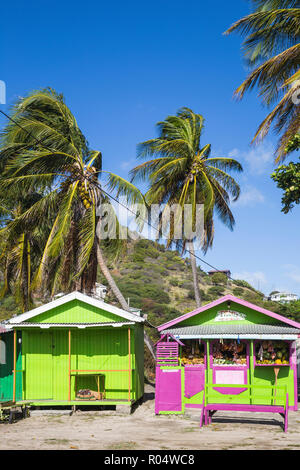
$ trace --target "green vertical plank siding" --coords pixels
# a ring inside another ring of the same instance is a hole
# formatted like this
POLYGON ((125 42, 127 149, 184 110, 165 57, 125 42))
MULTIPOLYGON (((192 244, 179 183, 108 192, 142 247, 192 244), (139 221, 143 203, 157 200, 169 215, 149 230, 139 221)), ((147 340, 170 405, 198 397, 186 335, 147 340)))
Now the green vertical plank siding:
MULTIPOLYGON (((71 350, 72 350, 71 369, 86 370, 129 370, 128 341, 128 332, 127 328, 113 328, 111 329, 95 329, 87 331, 72 331, 71 350)), ((128 399, 129 372, 105 372, 105 387, 107 399, 128 399)), ((94 377, 77 377, 78 388, 90 388, 97 391, 96 381, 94 377)), ((133 341, 131 337, 131 368, 134 369, 134 354, 133 341)), ((71 399, 75 397, 75 378, 72 378, 71 399)), ((132 384, 134 378, 132 372, 132 384)), ((134 391, 131 398, 134 398, 134 391)))
POLYGON ((28 322, 39 323, 78 323, 115 322, 123 322, 127 320, 114 314, 77 300, 72 300, 72 301, 54 308, 28 320, 28 322))
MULTIPOLYGON (((1 335, 1 340, 5 342, 6 346, 6 364, 0 364, 0 401, 8 401, 13 399, 13 363, 14 355, 13 357, 14 345, 14 336, 13 332, 9 332, 1 335)), ((21 332, 17 332, 17 353, 16 370, 21 372, 16 372, 16 400, 22 400, 22 367, 21 344, 20 342, 21 338, 21 332)))
POLYGON ((23 366, 25 370, 24 375, 24 399, 53 399, 53 393, 52 387, 53 379, 53 362, 52 357, 53 333, 48 331, 39 330, 37 331, 24 331, 23 334, 22 349, 24 360, 23 366))
MULTIPOLYGON (((242 313, 246 315, 245 320, 241 321, 240 320, 226 321, 226 325, 243 324, 276 324, 279 322, 274 318, 266 315, 260 312, 258 312, 249 308, 233 302, 231 302, 231 309, 242 313)), ((220 324, 214 320, 219 310, 225 309, 227 308, 226 301, 225 303, 211 308, 198 314, 188 318, 182 321, 178 326, 213 324, 220 324)))
POLYGON ((69 349, 68 330, 62 329, 53 330, 53 342, 52 369, 53 377, 52 388, 53 400, 68 400, 68 390, 69 384, 68 380, 69 360, 69 349))

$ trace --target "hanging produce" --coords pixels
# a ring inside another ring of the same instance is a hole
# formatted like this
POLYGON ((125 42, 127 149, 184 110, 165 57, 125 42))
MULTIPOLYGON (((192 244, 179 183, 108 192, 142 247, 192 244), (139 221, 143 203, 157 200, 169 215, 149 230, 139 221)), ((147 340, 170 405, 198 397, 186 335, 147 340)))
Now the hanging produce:
POLYGON ((216 342, 213 346, 213 365, 244 365, 247 363, 246 354, 246 347, 245 343, 234 340, 223 340, 223 342, 216 342))
POLYGON ((271 364, 282 365, 289 365, 289 349, 288 344, 283 341, 273 341, 265 341, 257 343, 255 348, 256 354, 256 364, 266 364, 273 365, 271 364))

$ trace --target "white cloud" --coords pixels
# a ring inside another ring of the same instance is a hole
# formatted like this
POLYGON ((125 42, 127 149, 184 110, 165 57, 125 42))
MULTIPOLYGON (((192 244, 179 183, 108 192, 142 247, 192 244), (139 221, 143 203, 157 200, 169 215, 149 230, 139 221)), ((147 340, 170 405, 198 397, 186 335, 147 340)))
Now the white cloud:
POLYGON ((255 272, 251 272, 244 271, 242 272, 233 273, 232 275, 233 279, 245 280, 255 288, 259 290, 261 290, 268 282, 264 273, 260 271, 255 272))
POLYGON ((263 203, 265 200, 264 195, 256 188, 252 186, 248 185, 243 189, 242 188, 241 194, 239 198, 236 202, 232 203, 236 206, 252 206, 258 203, 263 203))
POLYGON ((236 148, 232 149, 227 156, 234 158, 238 160, 243 164, 244 161, 249 167, 249 171, 253 174, 257 174, 260 175, 266 172, 269 172, 271 165, 274 160, 275 149, 273 145, 269 142, 264 141, 263 143, 254 146, 249 149, 249 151, 241 151, 236 148))

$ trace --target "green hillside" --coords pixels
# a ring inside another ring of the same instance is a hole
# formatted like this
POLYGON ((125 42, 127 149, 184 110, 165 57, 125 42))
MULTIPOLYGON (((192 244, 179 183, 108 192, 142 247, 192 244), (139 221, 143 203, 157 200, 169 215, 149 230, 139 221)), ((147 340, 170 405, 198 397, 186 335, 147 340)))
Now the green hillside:
MULTIPOLYGON (((131 307, 141 308, 148 316, 148 320, 152 325, 157 326, 180 315, 196 308, 192 279, 192 274, 189 259, 182 257, 178 251, 166 250, 164 245, 145 239, 139 239, 135 241, 129 241, 126 250, 119 259, 112 261, 107 255, 107 262, 113 276, 125 298, 129 300, 131 307)), ((300 320, 300 300, 288 305, 284 305, 264 300, 264 294, 258 291, 245 281, 237 280, 217 283, 205 272, 198 267, 199 273, 199 282, 203 303, 208 303, 228 293, 266 308, 291 318, 300 320)), ((6 319, 21 312, 14 299, 14 295, 7 295, 0 303, 0 319, 6 319)), ((116 304, 116 300, 108 288, 108 294, 105 300, 110 303, 116 304)), ((103 276, 99 271, 98 281, 106 285, 108 284, 103 276)), ((36 303, 40 303, 38 298, 36 303)))
MULTIPOLYGON (((144 239, 129 242, 127 252, 117 262, 110 262, 110 268, 115 279, 124 296, 130 299, 130 306, 142 309, 143 313, 147 313, 149 322, 155 326, 159 325, 180 315, 196 308, 192 279, 192 273, 189 260, 181 256, 179 252, 165 249, 164 245, 144 239)), ((204 305, 226 294, 230 294, 286 316, 300 319, 300 302, 295 302, 287 306, 264 300, 264 294, 258 291, 245 281, 241 280, 215 282, 207 273, 199 269, 199 283, 204 305)), ((113 303, 114 299, 109 292, 106 300, 113 303)), ((100 276, 99 281, 106 285, 105 279, 100 276)))

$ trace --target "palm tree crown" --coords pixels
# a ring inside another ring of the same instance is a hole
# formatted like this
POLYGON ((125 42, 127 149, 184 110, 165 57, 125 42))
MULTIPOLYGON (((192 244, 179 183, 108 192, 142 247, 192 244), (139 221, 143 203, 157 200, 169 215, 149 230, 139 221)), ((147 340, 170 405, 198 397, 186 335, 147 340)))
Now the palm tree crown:
MULTIPOLYGON (((179 204, 183 209, 186 204, 192 204, 192 222, 194 226, 196 214, 196 205, 201 203, 204 207, 204 233, 198 235, 191 240, 185 238, 181 240, 184 248, 187 242, 191 243, 196 238, 200 238, 203 251, 207 250, 212 245, 214 236, 213 221, 214 212, 231 230, 234 225, 234 218, 229 206, 231 198, 234 202, 239 197, 240 191, 239 186, 228 171, 242 171, 241 164, 232 158, 220 157, 211 157, 211 144, 201 147, 200 140, 203 129, 204 119, 200 114, 196 114, 190 109, 185 107, 180 109, 175 116, 169 116, 162 122, 157 123, 159 136, 139 144, 138 149, 138 158, 153 158, 135 167, 131 172, 133 181, 139 178, 149 181, 149 188, 145 195, 146 202, 150 205, 155 203, 162 205, 179 204)), ((173 238, 173 231, 171 226, 168 235, 169 243, 173 238)), ((193 256, 190 261, 195 261, 193 256)))
POLYGON ((228 29, 225 33, 238 32, 244 36, 243 49, 245 57, 250 68, 250 72, 247 78, 236 90, 235 94, 238 98, 242 98, 247 90, 253 89, 256 85, 259 90, 259 95, 267 106, 277 103, 260 125, 252 141, 265 137, 272 125, 280 137, 276 154, 276 162, 283 160, 288 152, 288 144, 299 131, 300 125, 299 100, 294 99, 296 91, 299 87, 300 73, 299 67, 300 61, 300 17, 299 0, 253 0, 254 12, 239 20, 228 29))
MULTIPOLYGON (((75 118, 65 103, 63 97, 51 89, 32 92, 29 96, 18 100, 11 113, 11 119, 1 135, 0 161, 2 176, 0 182, 3 202, 12 193, 27 194, 35 190, 40 196, 34 203, 27 207, 9 221, 0 232, 1 236, 7 238, 8 233, 18 230, 22 234, 22 227, 36 228, 43 221, 48 221, 49 227, 37 267, 32 276, 31 289, 45 289, 52 294, 59 289, 67 291, 75 289, 90 292, 96 282, 97 261, 104 270, 105 264, 100 248, 99 227, 101 220, 99 209, 104 202, 110 203, 100 184, 100 176, 106 173, 108 185, 124 184, 124 180, 116 175, 102 170, 102 156, 100 151, 90 150, 87 141, 78 126, 75 118)), ((119 297, 123 308, 129 307, 115 284, 112 288, 119 297)), ((140 196, 137 189, 133 198, 140 196)), ((134 187, 128 183, 133 192, 134 187)), ((110 277, 107 269, 105 274, 110 277)), ((113 284, 111 275, 109 281, 113 284)))

